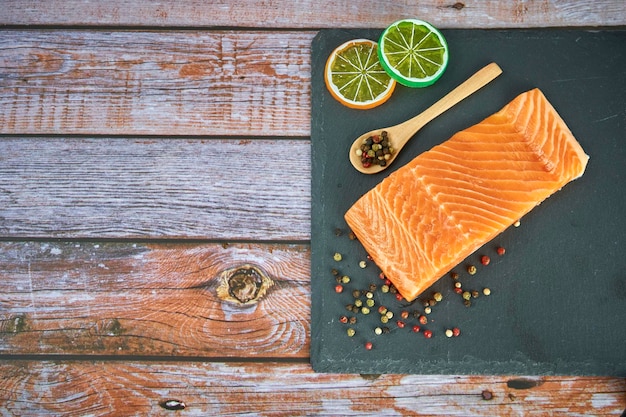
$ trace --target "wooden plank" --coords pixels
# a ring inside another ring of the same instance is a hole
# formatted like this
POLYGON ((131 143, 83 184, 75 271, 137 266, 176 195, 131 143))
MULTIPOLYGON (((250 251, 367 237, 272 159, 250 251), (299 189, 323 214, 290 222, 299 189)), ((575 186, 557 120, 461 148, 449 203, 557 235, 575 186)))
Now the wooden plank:
POLYGON ((143 356, 270 358, 305 358, 309 356, 310 310, 310 257, 308 245, 246 244, 199 244, 171 243, 167 244, 84 242, 0 242, 0 354, 126 355, 143 356), (233 269, 251 264, 274 282, 255 304, 243 304, 224 300, 218 296, 218 286, 232 275, 233 269))
POLYGON ((31 25, 77 25, 104 26, 117 25, 215 27, 223 26, 285 28, 383 27, 395 20, 409 16, 419 17, 442 27, 479 27, 483 28, 512 27, 626 25, 626 14, 622 0, 528 1, 504 1, 498 0, 476 1, 468 0, 458 1, 404 2, 361 1, 357 4, 327 0, 294 2, 289 0, 275 0, 270 2, 250 3, 242 0, 225 2, 208 2, 201 0, 188 0, 172 2, 131 2, 120 0, 94 3, 77 0, 60 0, 43 2, 34 0, 5 0, 0 16, 0 24, 31 25))
POLYGON ((276 140, 129 138, 44 138, 38 137, 20 138, 0 137, 0 237, 87 238, 191 238, 225 240, 309 240, 310 234, 310 142, 306 140, 276 140))
POLYGON ((0 34, 0 133, 15 134, 110 134, 305 136, 310 134, 310 44, 315 32, 141 31, 7 30, 0 34))
POLYGON ((0 394, 0 403, 9 415, 143 415, 160 416, 173 415, 163 407, 166 401, 176 400, 184 404, 184 415, 202 416, 211 415, 307 416, 314 415, 372 415, 385 416, 408 415, 474 416, 539 415, 563 416, 580 415, 619 415, 626 405, 626 380, 613 378, 595 378, 550 377, 523 379, 495 376, 462 376, 390 375, 372 376, 319 374, 313 373, 308 364, 262 363, 243 363, 93 362, 47 361, 37 362, 21 360, 0 363, 0 372, 4 377, 0 394))

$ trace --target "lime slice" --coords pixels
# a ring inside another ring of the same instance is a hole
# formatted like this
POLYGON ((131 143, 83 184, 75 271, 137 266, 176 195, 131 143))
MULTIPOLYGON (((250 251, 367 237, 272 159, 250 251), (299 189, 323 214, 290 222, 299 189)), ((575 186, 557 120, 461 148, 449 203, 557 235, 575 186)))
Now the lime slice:
POLYGON ((416 19, 404 19, 394 23, 384 30, 379 40, 379 58, 383 68, 398 82, 409 87, 425 87, 434 83, 445 71, 448 61, 448 49, 446 41, 442 34, 429 23, 416 19))
POLYGON ((341 103, 351 108, 362 109, 367 109, 375 107, 387 101, 395 88, 396 82, 387 73, 380 64, 377 52, 378 47, 376 42, 365 39, 355 39, 342 44, 333 51, 327 60, 324 73, 325 83, 332 96, 341 103))

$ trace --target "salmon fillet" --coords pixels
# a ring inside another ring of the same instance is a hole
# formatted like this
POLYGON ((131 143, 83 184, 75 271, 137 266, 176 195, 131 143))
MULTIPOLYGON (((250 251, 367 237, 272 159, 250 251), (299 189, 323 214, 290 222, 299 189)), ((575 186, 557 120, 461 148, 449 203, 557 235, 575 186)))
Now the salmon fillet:
POLYGON ((561 118, 539 89, 533 89, 518 96, 501 110, 475 125, 453 135, 449 140, 423 153, 390 175, 359 199, 345 214, 345 220, 373 260, 406 300, 411 301, 476 250, 492 239, 566 184, 584 173, 588 157, 561 118))

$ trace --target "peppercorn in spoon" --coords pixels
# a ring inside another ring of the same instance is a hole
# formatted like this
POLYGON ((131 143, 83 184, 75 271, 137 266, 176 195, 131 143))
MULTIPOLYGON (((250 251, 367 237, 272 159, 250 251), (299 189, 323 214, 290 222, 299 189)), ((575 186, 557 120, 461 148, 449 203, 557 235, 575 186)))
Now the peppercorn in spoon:
POLYGON ((501 67, 494 63, 490 63, 454 89, 420 114, 406 121, 391 127, 373 130, 362 135, 354 141, 350 149, 349 158, 353 166, 359 171, 366 174, 378 173, 388 167, 395 159, 406 143, 423 127, 429 122, 449 109, 490 82, 502 73, 501 67), (369 155, 364 159, 363 154, 369 155))

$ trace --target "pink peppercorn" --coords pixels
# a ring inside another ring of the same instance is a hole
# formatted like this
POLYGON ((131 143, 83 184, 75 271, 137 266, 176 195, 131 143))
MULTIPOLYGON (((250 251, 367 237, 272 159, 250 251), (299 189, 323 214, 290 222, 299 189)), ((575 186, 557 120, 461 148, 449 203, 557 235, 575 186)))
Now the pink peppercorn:
POLYGON ((368 350, 372 350, 373 346, 372 342, 366 342, 365 345, 365 349, 368 350))
POLYGON ((398 320, 397 322, 397 326, 400 328, 404 328, 405 327, 405 323, 402 321, 398 320))
POLYGON ((397 294, 395 296, 398 301, 402 301, 403 300, 403 296, 399 293, 395 293, 397 294))
POLYGON ((481 263, 486 266, 487 265, 490 263, 490 259, 489 256, 485 255, 484 254, 481 258, 481 263))
POLYGON ((412 331, 416 333, 420 332, 420 326, 416 325, 415 324, 412 328, 412 331))
POLYGON ((460 329, 458 327, 454 327, 452 330, 454 338, 455 337, 456 337, 460 335, 460 329))
POLYGON ((497 254, 501 256, 505 254, 506 251, 504 247, 498 247, 497 250, 497 254))
POLYGON ((341 293, 343 290, 343 286, 339 284, 338 283, 335 287, 336 294, 337 293, 341 293))
POLYGON ((423 333, 425 338, 432 338, 432 331, 428 330, 425 330, 423 333))

